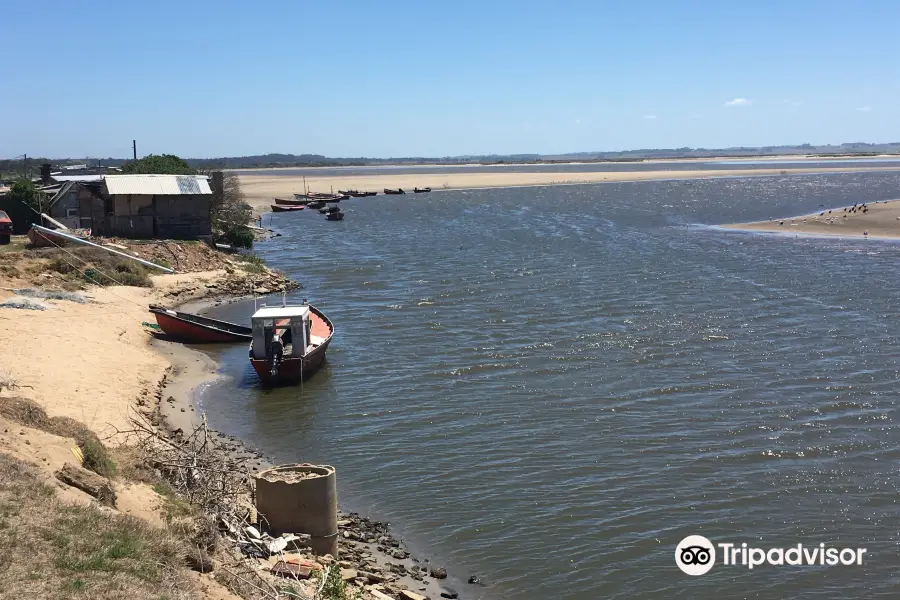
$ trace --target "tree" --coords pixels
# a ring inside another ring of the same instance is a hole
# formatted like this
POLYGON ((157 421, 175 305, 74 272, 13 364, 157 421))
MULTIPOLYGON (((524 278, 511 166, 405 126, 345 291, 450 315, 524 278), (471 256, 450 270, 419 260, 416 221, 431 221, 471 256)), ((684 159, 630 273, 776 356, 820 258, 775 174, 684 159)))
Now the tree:
POLYGON ((230 244, 237 247, 251 247, 254 239, 252 231, 247 227, 252 217, 252 210, 245 200, 238 176, 232 173, 210 174, 213 190, 213 201, 210 208, 213 232, 230 244), (221 177, 222 193, 217 193, 217 177, 221 177))
POLYGON ((127 164, 122 167, 122 172, 126 174, 159 174, 182 175, 192 175, 197 174, 197 171, 188 165, 184 160, 177 156, 168 154, 160 155, 154 155, 152 154, 145 157, 127 164))
POLYGON ((7 213, 13 222, 13 233, 22 234, 28 231, 32 223, 39 222, 43 195, 29 179, 19 179, 12 187, 9 193, 4 197, 0 197, 0 209, 7 213))

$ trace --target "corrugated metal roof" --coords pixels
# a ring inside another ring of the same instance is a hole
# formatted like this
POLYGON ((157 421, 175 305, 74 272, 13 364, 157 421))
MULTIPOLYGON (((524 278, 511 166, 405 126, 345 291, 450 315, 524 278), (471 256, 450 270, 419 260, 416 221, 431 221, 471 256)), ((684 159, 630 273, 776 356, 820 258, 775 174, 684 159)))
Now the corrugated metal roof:
POLYGON ((52 179, 53 179, 60 183, 72 181, 81 182, 98 182, 104 179, 104 174, 82 175, 51 175, 52 179))
POLYGON ((181 195, 212 194, 211 190, 206 176, 183 175, 106 175, 104 181, 109 194, 168 195, 181 195))

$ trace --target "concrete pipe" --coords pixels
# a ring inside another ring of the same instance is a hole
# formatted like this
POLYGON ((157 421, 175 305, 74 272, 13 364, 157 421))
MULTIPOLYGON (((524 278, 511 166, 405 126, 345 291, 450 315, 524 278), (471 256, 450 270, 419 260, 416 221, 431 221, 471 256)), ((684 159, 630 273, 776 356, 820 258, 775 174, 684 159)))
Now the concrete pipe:
POLYGON ((337 546, 338 538, 336 476, 334 467, 295 464, 279 466, 263 471, 256 475, 256 506, 261 522, 266 522, 270 530, 276 535, 284 533, 307 534, 311 536, 310 546, 314 552, 320 555, 329 554, 337 558, 337 546))

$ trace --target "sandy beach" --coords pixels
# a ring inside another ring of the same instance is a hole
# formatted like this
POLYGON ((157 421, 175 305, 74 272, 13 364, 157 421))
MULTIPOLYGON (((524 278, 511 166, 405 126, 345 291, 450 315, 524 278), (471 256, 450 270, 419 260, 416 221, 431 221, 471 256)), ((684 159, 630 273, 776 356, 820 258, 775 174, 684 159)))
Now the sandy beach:
POLYGON ((747 223, 727 224, 720 227, 734 230, 788 234, 794 233, 831 236, 862 237, 895 238, 900 239, 900 200, 867 204, 864 209, 848 207, 825 208, 810 214, 787 218, 747 223))
MULTIPOLYGON (((473 167, 472 172, 458 173, 388 174, 366 175, 343 175, 338 168, 332 176, 309 176, 305 178, 307 188, 315 193, 351 189, 382 192, 384 188, 402 188, 410 192, 416 187, 430 187, 435 190, 495 188, 656 180, 785 175, 863 171, 900 171, 900 166, 877 166, 857 167, 849 166, 780 168, 776 166, 767 169, 687 170, 621 171, 597 172, 483 172, 473 167)), ((304 191, 304 169, 297 169, 290 175, 249 175, 238 172, 243 192, 257 215, 268 211, 275 198, 292 198, 294 193, 304 191)))

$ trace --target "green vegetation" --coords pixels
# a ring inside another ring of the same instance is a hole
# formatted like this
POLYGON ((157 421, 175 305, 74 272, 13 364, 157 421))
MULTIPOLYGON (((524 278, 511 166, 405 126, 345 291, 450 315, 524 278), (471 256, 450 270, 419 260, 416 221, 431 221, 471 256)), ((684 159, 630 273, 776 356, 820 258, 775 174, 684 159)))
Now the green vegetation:
POLYGON ((162 155, 154 155, 152 154, 138 160, 125 164, 122 168, 122 172, 126 174, 161 174, 192 175, 197 173, 195 169, 191 167, 183 160, 178 156, 166 154, 162 155))
POLYGON ((237 254, 236 259, 241 263, 240 265, 243 270, 250 273, 261 273, 266 271, 267 269, 262 258, 254 254, 237 254))
MULTIPOLYGON (((214 201, 210 208, 214 234, 218 239, 232 246, 240 248, 251 248, 254 240, 253 233, 247 226, 252 217, 252 210, 245 200, 238 176, 226 172, 222 177, 222 187, 221 194, 214 194, 214 201)), ((213 178, 213 186, 218 185, 213 178)))
POLYGON ((178 598, 190 598, 189 585, 180 568, 185 551, 183 544, 171 532, 156 528, 136 518, 106 512, 92 506, 66 505, 56 499, 52 488, 41 481, 41 476, 33 466, 0 453, 0 569, 3 573, 0 593, 3 597, 82 598, 92 600, 178 598))
POLYGON ((5 197, 0 196, 0 209, 8 214, 13 223, 13 232, 18 235, 27 232, 32 223, 36 221, 41 211, 41 203, 44 196, 30 180, 20 179, 14 183, 10 191, 5 197))
POLYGON ((93 248, 74 248, 70 250, 57 249, 47 253, 49 260, 48 268, 58 273, 81 279, 86 282, 103 286, 116 285, 122 285, 138 287, 153 287, 147 268, 139 263, 93 248))
MULTIPOLYGON (((342 577, 340 568, 336 565, 332 565, 325 575, 326 577, 322 590, 321 597, 325 600, 359 600, 363 597, 362 590, 357 590, 356 594, 351 596, 345 582, 342 577)), ((324 574, 317 570, 316 575, 320 579, 324 574)))
POLYGON ((0 398, 0 416, 30 428, 41 430, 58 436, 72 438, 81 450, 84 457, 84 467, 100 475, 108 478, 114 476, 117 470, 116 464, 96 434, 79 421, 66 417, 49 417, 42 407, 30 400, 23 398, 13 397, 9 398, 0 398))

